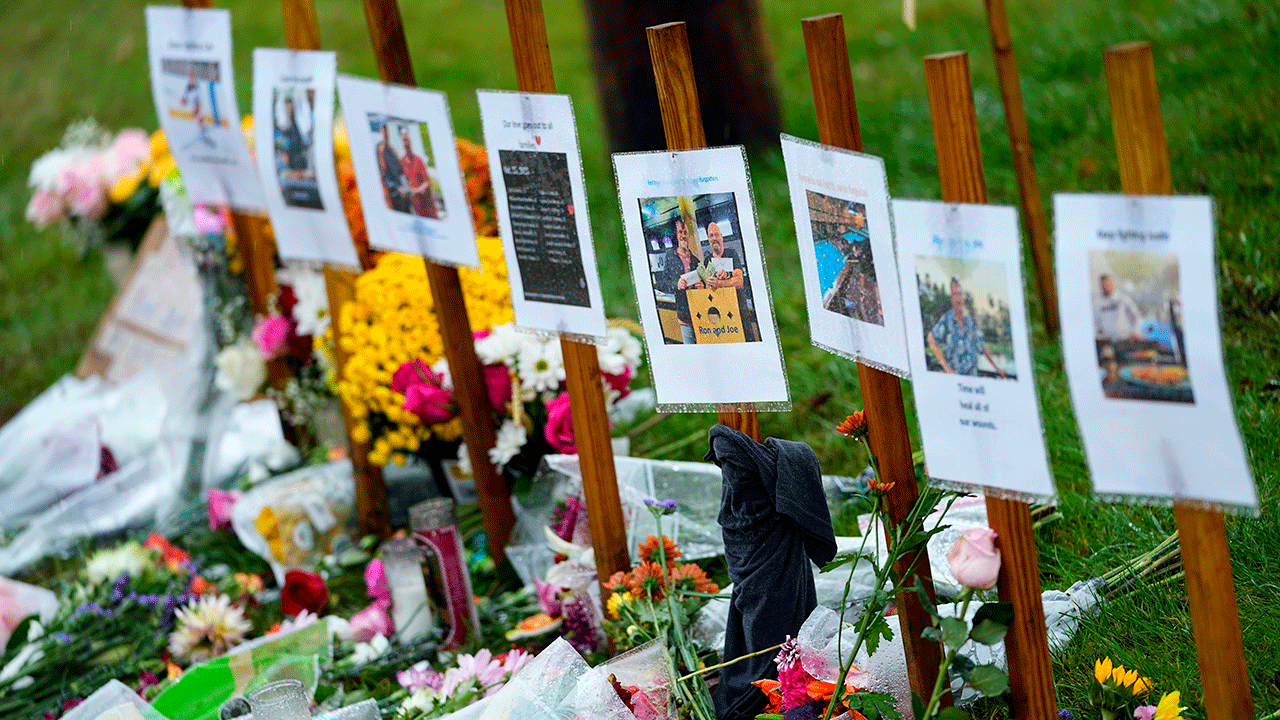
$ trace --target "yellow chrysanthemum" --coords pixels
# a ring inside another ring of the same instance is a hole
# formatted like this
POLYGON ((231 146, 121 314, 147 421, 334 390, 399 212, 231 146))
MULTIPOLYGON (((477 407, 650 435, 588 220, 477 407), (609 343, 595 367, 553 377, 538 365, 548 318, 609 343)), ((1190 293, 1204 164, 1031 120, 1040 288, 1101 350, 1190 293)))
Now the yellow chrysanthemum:
POLYGON ((607 609, 610 615, 614 619, 620 619, 620 608, 624 605, 629 605, 633 599, 630 592, 626 592, 618 593, 616 592, 612 594, 607 602, 607 609))

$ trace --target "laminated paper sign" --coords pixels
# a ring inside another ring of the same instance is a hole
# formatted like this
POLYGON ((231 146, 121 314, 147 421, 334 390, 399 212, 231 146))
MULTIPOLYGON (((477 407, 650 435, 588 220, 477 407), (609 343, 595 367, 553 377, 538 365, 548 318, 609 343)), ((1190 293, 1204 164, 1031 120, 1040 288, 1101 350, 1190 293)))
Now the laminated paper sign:
POLYGON ((769 293, 743 149, 737 146, 686 151, 619 154, 613 155, 628 248, 660 411, 708 410, 723 406, 753 404, 761 410, 789 410, 788 388, 769 293))
POLYGON ((1236 423, 1223 366, 1213 259, 1214 234, 1211 199, 1198 197, 1055 194, 1057 275, 1064 355, 1074 404, 1097 495, 1137 500, 1177 498, 1256 509, 1257 496, 1236 423))
POLYGON ((225 10, 151 6, 146 8, 151 79, 156 112, 193 204, 226 205, 245 211, 259 212, 265 207, 259 178, 242 132, 232 71, 230 13, 225 10))
POLYGON ((1020 239, 1016 213, 1012 207, 894 200, 893 211, 898 243, 898 263, 913 388, 929 476, 940 484, 981 489, 989 494, 1027 500, 1055 494, 1047 461, 1032 370, 1021 270, 1020 239))
POLYGON ((522 328, 594 338, 603 338, 606 328, 599 280, 591 238, 580 154, 571 100, 567 95, 520 93, 480 90, 478 96, 500 230, 509 273, 515 321, 522 328))
POLYGON ((334 166, 333 127, 335 96, 336 55, 331 52, 300 51, 259 48, 254 51, 254 104, 256 156, 278 251, 282 260, 298 260, 357 268, 359 264, 342 205, 334 166))
POLYGON ((441 264, 479 267, 479 255, 445 95, 439 92, 339 75, 337 84, 347 128, 356 177, 371 245, 391 251, 419 255, 441 264))
POLYGON ((908 375, 905 334, 884 165, 881 158, 822 145, 785 135, 781 137, 795 223, 812 341, 815 346, 904 377, 908 375))

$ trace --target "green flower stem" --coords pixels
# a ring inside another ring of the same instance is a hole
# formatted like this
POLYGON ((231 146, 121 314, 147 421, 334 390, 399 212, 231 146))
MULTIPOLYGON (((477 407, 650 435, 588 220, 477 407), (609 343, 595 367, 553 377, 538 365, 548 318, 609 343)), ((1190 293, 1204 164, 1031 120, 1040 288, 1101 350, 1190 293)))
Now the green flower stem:
MULTIPOLYGON (((927 720, 935 715, 938 710, 944 691, 944 684, 948 684, 948 669, 958 652, 960 647, 948 648, 940 665, 935 684, 921 720, 927 720)), ((959 616, 962 619, 966 617, 969 604, 972 598, 973 592, 972 588, 965 588, 962 597, 962 604, 959 616)))
POLYGON ((702 675, 718 669, 732 665, 744 659, 779 650, 781 647, 781 643, 774 646, 738 657, 732 660, 703 668, 676 679, 678 682, 685 681, 702 675))
MULTIPOLYGON (((661 517, 663 513, 660 509, 651 507, 650 509, 655 518, 658 534, 657 548, 666 589, 664 600, 671 623, 669 627, 669 643, 689 670, 696 670, 698 665, 696 653, 692 652, 684 632, 683 619, 676 611, 673 595, 675 590, 668 571, 661 517)), ((715 714, 710 704, 710 699, 704 683, 699 683, 695 689, 687 688, 682 682, 682 678, 677 678, 674 683, 678 691, 689 705, 694 715, 701 720, 714 720, 715 714)))

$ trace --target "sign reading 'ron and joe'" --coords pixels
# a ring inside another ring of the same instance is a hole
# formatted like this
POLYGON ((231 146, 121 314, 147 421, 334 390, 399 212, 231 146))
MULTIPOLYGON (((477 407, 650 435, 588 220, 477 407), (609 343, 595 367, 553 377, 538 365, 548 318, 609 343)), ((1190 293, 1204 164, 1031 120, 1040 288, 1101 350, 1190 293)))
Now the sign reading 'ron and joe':
POLYGON ((1204 197, 1057 194, 1055 198, 1057 274, 1064 354, 1072 396, 1096 492, 1103 496, 1135 499, 1178 498, 1256 509, 1257 495, 1237 427, 1223 366, 1213 258, 1214 234, 1211 199, 1204 197))
POLYGON ((440 264, 479 266, 479 257, 445 94, 438 92, 339 74, 337 81, 364 215, 371 245, 397 252, 420 255, 440 264))
POLYGON ((758 409, 789 409, 789 395, 765 273, 745 157, 740 146, 686 151, 616 154, 614 160, 625 231, 659 409, 714 409, 717 405, 755 404, 758 409))
POLYGON ((1052 496, 1054 491, 1046 455, 1033 376, 1021 271, 1020 238, 1015 211, 1012 207, 895 200, 893 206, 908 353, 911 365, 913 390, 930 477, 945 483, 1028 499, 1052 496))
POLYGON ((516 324, 529 329, 598 338, 606 334, 603 304, 591 237, 579 148, 571 101, 567 95, 520 93, 482 90, 478 93, 500 232, 506 257, 516 324))

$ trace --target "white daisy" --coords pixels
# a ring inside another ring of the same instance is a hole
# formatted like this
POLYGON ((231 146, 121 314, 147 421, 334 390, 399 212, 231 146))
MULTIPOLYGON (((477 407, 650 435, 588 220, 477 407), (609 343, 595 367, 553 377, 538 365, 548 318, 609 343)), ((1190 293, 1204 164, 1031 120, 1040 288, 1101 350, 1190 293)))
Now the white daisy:
POLYGON ((527 434, 525 428, 509 419, 505 419, 497 434, 494 447, 488 451, 490 460, 499 470, 509 461, 518 454, 527 440, 527 434))
POLYGON ((604 343, 597 348, 600 367, 603 372, 616 375, 623 373, 625 369, 629 368, 634 372, 639 366, 641 362, 643 347, 640 341, 626 329, 621 327, 610 327, 607 331, 604 343))
POLYGON ((565 379, 565 371, 559 342, 534 338, 521 349, 517 362, 517 371, 523 385, 533 391, 556 390, 565 379))
POLYGON ((423 688, 412 693, 401 705, 397 712, 396 717, 403 717, 408 716, 413 710, 420 710, 424 712, 430 711, 436 703, 442 699, 440 695, 434 691, 428 688, 423 688))
POLYGON ((512 365, 526 341, 527 336, 516 329, 513 323, 507 323, 493 327, 489 335, 475 342, 476 351, 478 356, 485 365, 502 363, 512 365))
POLYGON ((168 646, 170 653, 181 661, 189 663, 199 662, 225 653, 230 649, 244 641, 245 635, 251 628, 251 623, 245 618, 242 609, 232 604, 229 597, 221 594, 210 594, 194 600, 184 608, 176 609, 177 628, 170 636, 168 646))

